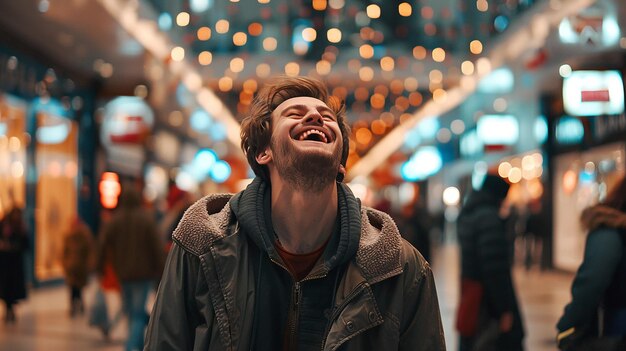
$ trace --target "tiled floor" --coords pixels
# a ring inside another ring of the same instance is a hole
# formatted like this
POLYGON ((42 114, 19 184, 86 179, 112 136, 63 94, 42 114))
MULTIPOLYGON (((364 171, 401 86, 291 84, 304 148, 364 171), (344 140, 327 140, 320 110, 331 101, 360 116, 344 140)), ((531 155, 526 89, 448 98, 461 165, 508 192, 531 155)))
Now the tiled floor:
MULTIPOLYGON (((113 329, 110 341, 105 341, 98 330, 88 326, 85 317, 71 319, 67 313, 67 292, 64 287, 49 287, 31 291, 29 298, 17 307, 18 323, 14 325, 6 325, 0 322, 0 350, 29 351, 104 350, 108 351, 123 350, 126 325, 124 319, 113 329)), ((569 287, 573 276, 569 274, 549 272, 529 271, 517 269, 513 273, 526 326, 526 351, 555 351, 556 347, 554 343, 555 325, 564 305, 569 300, 569 287)), ((436 278, 448 350, 456 351, 457 341, 453 326, 458 293, 458 251, 455 245, 448 245, 439 250, 432 263, 436 278)), ((119 308, 119 299, 114 295, 108 295, 107 300, 112 313, 119 308)), ((85 293, 88 304, 93 297, 94 289, 91 285, 85 293)), ((5 315, 2 308, 0 315, 5 315)))

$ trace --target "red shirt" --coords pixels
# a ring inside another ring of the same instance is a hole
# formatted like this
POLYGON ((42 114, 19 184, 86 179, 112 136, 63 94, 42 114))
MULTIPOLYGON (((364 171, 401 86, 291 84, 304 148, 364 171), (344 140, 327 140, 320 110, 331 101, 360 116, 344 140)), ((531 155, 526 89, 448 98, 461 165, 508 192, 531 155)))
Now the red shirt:
POLYGON ((291 253, 285 250, 278 241, 275 246, 280 257, 281 257, 287 268, 293 276, 295 281, 299 281, 307 276, 323 253, 329 241, 328 239, 321 247, 311 253, 299 254, 291 253))

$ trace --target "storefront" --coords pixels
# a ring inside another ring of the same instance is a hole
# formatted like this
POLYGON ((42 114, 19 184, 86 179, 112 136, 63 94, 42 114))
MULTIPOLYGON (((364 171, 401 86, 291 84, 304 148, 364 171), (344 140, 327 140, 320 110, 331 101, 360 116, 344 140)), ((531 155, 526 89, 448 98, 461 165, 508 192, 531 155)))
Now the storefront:
POLYGON ((0 129, 0 219, 13 205, 22 208, 31 243, 28 266, 28 279, 34 286, 62 278, 61 258, 63 238, 79 216, 95 230, 97 225, 93 207, 97 205, 93 183, 93 151, 97 146, 97 139, 92 137, 95 127, 92 119, 93 91, 79 79, 71 80, 43 63, 31 60, 28 56, 0 47, 0 129))

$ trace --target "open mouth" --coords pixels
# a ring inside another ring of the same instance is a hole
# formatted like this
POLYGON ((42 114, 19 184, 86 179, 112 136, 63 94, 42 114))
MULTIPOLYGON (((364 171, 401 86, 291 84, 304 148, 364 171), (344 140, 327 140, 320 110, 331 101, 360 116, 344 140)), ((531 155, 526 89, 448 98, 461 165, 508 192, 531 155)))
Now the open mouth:
POLYGON ((330 138, 322 131, 315 129, 309 129, 295 135, 293 139, 300 141, 314 141, 318 142, 329 143, 330 142, 330 138))

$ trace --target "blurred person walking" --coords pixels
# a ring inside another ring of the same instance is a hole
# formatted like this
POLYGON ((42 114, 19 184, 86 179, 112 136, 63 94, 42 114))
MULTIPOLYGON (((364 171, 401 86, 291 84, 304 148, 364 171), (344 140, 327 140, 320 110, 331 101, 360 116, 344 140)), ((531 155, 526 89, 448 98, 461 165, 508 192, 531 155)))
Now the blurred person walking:
POLYGON ((558 335, 557 340, 560 349, 569 351, 580 350, 590 351, 601 350, 605 351, 626 350, 626 178, 622 178, 601 203, 588 208, 583 211, 580 218, 583 227, 588 230, 583 261, 576 274, 571 289, 572 300, 565 308, 562 316, 557 324, 558 335))
POLYGON ((29 246, 29 241, 25 224, 22 217, 22 210, 17 207, 14 207, 7 212, 5 216, 0 222, 0 298, 5 302, 5 323, 16 323, 16 316, 14 306, 20 299, 25 299, 27 295, 25 282, 24 255, 29 246))
POLYGON ((61 262, 65 273, 66 282, 70 291, 70 316, 73 317, 84 312, 84 303, 82 297, 82 290, 87 285, 89 274, 93 270, 95 262, 94 258, 95 248, 93 233, 89 228, 78 216, 74 221, 64 239, 61 262))
POLYGON ((254 99, 250 115, 242 123, 242 147, 257 177, 246 189, 236 195, 218 194, 204 197, 188 209, 173 235, 174 242, 158 292, 146 339, 146 350, 413 350, 432 351, 445 350, 443 331, 433 275, 428 264, 415 248, 402 239, 394 223, 387 214, 363 206, 342 181, 349 148, 349 132, 343 104, 329 95, 326 87, 319 81, 305 77, 292 77, 266 85, 254 99))
POLYGON ((129 321, 128 326, 128 339, 126 343, 126 350, 143 350, 144 330, 148 320, 146 305, 148 295, 162 272, 164 257, 163 245, 158 235, 156 223, 152 215, 142 207, 142 199, 140 193, 129 184, 123 187, 119 202, 111 220, 104 225, 101 235, 101 242, 99 250, 98 272, 103 275, 107 258, 112 263, 113 269, 119 280, 121 287, 122 307, 129 321))
POLYGON ((511 261, 509 245, 506 235, 505 223, 499 214, 501 205, 508 194, 509 184, 499 176, 488 174, 480 190, 472 192, 462 209, 457 223, 459 240, 461 251, 461 290, 460 301, 457 313, 457 329, 460 334, 460 351, 512 351, 523 350, 524 331, 511 275, 511 261))

